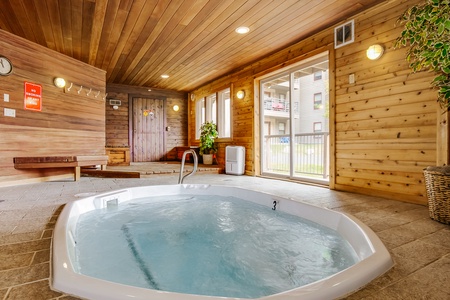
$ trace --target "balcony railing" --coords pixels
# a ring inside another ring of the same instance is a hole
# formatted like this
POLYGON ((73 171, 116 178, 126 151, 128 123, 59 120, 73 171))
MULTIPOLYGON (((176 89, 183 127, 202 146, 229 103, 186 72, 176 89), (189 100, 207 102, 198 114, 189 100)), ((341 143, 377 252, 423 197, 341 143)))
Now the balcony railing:
POLYGON ((264 101, 264 109, 267 111, 274 111, 289 112, 289 101, 285 99, 271 98, 265 98, 264 101))
MULTIPOLYGON (((329 161, 329 132, 322 132, 316 133, 297 134, 294 136, 293 155, 293 175, 297 176, 328 179, 329 175, 328 169, 329 161)), ((290 157, 291 148, 289 135, 266 135, 264 138, 264 172, 288 175, 290 174, 290 157)))

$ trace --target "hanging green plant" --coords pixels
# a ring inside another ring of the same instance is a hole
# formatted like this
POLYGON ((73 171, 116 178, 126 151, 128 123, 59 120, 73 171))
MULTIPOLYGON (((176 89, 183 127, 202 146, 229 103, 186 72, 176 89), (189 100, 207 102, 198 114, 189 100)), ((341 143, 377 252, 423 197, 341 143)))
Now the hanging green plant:
POLYGON ((218 134, 216 126, 217 125, 212 122, 205 122, 200 128, 200 143, 199 152, 201 155, 206 154, 212 154, 218 151, 216 145, 215 140, 218 136, 218 134))
POLYGON ((399 18, 400 24, 405 25, 400 37, 396 39, 395 47, 405 46, 409 45, 406 58, 413 72, 426 71, 436 72, 436 76, 430 84, 438 89, 438 101, 441 107, 447 111, 450 111, 450 15, 450 0, 426 0, 424 3, 412 6, 399 18))

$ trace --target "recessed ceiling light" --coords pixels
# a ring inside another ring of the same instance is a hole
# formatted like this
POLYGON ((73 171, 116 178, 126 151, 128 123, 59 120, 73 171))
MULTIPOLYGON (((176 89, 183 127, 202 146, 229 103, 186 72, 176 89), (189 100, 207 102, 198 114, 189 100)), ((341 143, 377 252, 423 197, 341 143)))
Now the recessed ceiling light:
POLYGON ((235 30, 235 31, 240 34, 245 34, 249 32, 251 30, 247 27, 243 26, 239 27, 235 30))
POLYGON ((164 74, 160 76, 165 79, 170 77, 168 76, 170 75, 164 74))

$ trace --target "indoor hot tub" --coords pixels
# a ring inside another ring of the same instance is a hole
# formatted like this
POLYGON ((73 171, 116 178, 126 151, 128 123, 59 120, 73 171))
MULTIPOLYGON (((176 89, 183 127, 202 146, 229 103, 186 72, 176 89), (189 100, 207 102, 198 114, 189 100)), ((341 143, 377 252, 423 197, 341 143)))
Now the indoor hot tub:
POLYGON ((335 299, 356 291, 391 268, 393 263, 387 250, 377 236, 365 225, 351 216, 330 210, 259 192, 239 188, 196 184, 149 186, 124 189, 85 198, 67 204, 58 219, 53 238, 53 265, 52 282, 53 288, 67 294, 90 299, 157 299, 161 300, 182 299, 287 299, 335 299))

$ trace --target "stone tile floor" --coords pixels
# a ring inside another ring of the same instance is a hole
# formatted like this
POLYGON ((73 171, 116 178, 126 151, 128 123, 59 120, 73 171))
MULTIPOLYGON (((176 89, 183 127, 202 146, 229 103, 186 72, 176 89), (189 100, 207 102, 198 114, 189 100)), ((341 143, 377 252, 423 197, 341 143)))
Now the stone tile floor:
MULTIPOLYGON (((247 176, 239 176, 205 173, 200 172, 185 179, 185 183, 204 183, 243 187, 281 196, 352 214, 364 222, 376 232, 391 253, 395 266, 389 271, 346 299, 450 299, 450 226, 429 219, 427 207, 356 194, 333 191, 325 188, 284 181, 247 176)), ((179 176, 174 170, 173 174, 150 176, 138 179, 110 179, 83 177, 78 182, 68 181, 49 182, 0 188, 0 299, 34 299, 38 300, 57 299, 80 299, 51 290, 51 247, 53 227, 65 203, 78 199, 85 193, 99 193, 134 186, 176 184, 179 176)))

